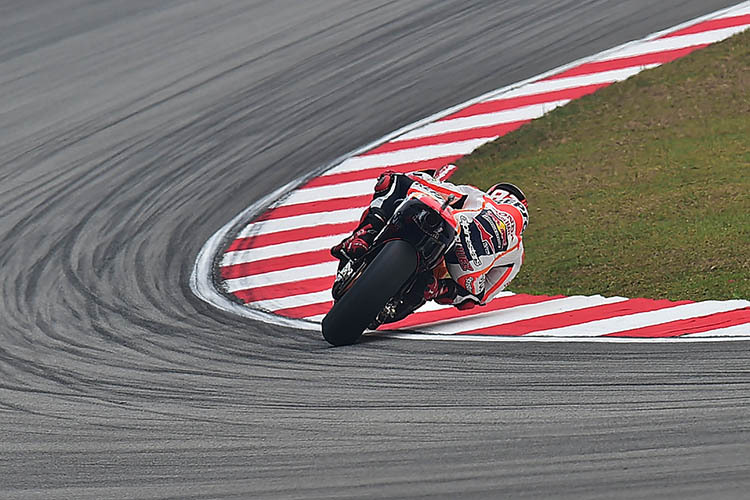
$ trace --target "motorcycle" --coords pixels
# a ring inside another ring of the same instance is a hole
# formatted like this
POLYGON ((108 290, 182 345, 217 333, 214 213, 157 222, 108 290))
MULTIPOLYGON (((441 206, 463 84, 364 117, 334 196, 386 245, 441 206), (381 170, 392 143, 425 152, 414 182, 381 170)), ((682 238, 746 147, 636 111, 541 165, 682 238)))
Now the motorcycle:
POLYGON ((444 269, 444 256, 457 242, 459 227, 450 206, 455 200, 454 196, 443 197, 428 187, 415 182, 410 188, 406 196, 374 240, 373 245, 364 255, 356 259, 341 262, 332 289, 334 304, 322 321, 322 332, 325 339, 334 346, 354 344, 368 327, 373 330, 381 325, 401 320, 425 303, 424 292, 436 273, 444 269))

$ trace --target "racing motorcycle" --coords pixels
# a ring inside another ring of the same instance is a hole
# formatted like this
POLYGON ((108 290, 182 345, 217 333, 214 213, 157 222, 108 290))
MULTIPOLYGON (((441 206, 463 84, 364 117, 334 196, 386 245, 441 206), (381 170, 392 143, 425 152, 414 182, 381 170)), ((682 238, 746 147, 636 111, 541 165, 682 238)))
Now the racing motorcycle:
POLYGON ((332 290, 334 304, 322 321, 322 332, 325 339, 335 347, 355 343, 366 328, 375 329, 381 325, 401 320, 425 303, 424 292, 437 269, 444 264, 444 256, 456 243, 460 231, 450 205, 456 200, 453 194, 445 199, 441 195, 418 183, 414 183, 401 203, 376 237, 370 249, 362 256, 353 260, 344 260, 340 263, 332 290))

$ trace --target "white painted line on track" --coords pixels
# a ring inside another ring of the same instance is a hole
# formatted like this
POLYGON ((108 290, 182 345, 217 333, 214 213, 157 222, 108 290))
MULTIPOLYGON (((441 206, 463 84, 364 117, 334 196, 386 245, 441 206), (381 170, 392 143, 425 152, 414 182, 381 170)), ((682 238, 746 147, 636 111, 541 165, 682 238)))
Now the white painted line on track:
POLYGON ((711 330, 682 336, 684 338, 713 337, 733 336, 740 337, 750 337, 750 323, 744 323, 746 324, 737 325, 729 327, 719 328, 711 330))
POLYGON ((696 34, 678 36, 655 40, 635 45, 631 45, 610 53, 605 57, 596 61, 609 61, 615 59, 640 56, 648 54, 662 52, 690 47, 700 45, 715 43, 717 41, 725 39, 746 29, 746 27, 741 26, 709 31, 696 34))
POLYGON ((450 341, 493 342, 538 342, 547 343, 562 342, 573 342, 610 343, 622 344, 641 343, 684 343, 734 341, 750 341, 750 335, 739 337, 698 337, 686 336, 661 338, 661 337, 640 338, 636 337, 540 337, 528 335, 521 336, 467 335, 457 335, 423 334, 403 332, 368 332, 365 336, 383 337, 407 340, 450 341))

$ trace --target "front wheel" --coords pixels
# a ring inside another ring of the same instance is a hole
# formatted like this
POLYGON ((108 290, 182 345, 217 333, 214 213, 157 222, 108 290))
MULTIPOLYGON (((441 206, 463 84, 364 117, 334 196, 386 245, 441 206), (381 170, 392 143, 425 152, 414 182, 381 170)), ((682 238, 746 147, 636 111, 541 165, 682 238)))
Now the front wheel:
POLYGON ((334 346, 354 344, 365 329, 376 317, 388 302, 401 288, 413 274, 417 266, 417 253, 411 244, 402 240, 393 240, 386 244, 351 287, 334 305, 322 321, 322 330, 324 338, 334 346))

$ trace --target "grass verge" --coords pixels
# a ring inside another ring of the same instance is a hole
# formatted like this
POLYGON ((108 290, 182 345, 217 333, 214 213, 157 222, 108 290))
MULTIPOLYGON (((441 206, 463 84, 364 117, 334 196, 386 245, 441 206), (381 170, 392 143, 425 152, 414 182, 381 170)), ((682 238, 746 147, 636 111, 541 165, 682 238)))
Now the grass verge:
POLYGON ((473 184, 483 188, 502 180, 516 183, 526 192, 530 205, 530 223, 525 234, 526 264, 510 288, 519 293, 595 294, 692 300, 750 298, 750 32, 745 32, 674 62, 645 72, 571 103, 483 147, 461 160, 454 182, 473 184))

